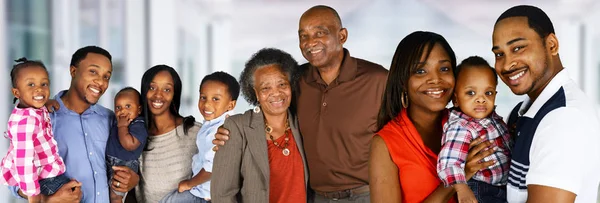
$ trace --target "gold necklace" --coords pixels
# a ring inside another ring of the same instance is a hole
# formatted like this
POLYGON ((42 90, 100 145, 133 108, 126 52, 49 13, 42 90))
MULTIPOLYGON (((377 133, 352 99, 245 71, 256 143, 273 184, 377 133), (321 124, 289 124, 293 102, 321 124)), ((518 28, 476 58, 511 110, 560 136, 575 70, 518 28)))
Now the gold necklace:
POLYGON ((289 126, 289 122, 287 118, 286 117, 286 122, 284 134, 285 138, 284 139, 284 143, 283 147, 280 143, 276 142, 274 138, 271 133, 272 133, 273 129, 272 127, 265 123, 265 130, 273 143, 277 148, 282 149, 282 152, 284 156, 289 156, 290 152, 291 151, 287 148, 289 144, 289 131, 290 127, 289 126))

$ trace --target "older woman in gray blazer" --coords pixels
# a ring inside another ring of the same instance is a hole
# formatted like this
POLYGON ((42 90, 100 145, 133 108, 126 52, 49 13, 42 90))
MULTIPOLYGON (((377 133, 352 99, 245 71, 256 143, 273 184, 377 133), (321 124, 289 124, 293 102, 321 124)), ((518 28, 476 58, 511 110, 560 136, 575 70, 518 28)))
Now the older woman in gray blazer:
POLYGON ((301 137, 296 118, 289 109, 294 100, 293 95, 296 89, 298 64, 289 54, 277 49, 266 48, 259 51, 247 62, 240 78, 243 95, 248 102, 257 107, 242 114, 229 117, 225 122, 224 127, 230 130, 230 139, 225 146, 219 147, 214 159, 211 187, 211 193, 212 201, 217 203, 238 202, 261 203, 306 203, 308 174, 301 137))

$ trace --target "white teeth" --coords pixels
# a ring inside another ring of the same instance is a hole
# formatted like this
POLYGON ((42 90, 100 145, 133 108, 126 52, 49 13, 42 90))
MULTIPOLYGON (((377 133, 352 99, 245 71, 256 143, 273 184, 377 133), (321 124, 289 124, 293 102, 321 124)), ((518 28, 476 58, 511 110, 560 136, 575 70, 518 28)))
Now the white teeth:
POLYGON ((205 111, 205 114, 210 114, 208 115, 215 113, 213 112, 205 111))
POLYGON ((516 80, 522 76, 524 75, 525 71, 521 71, 521 72, 513 76, 509 77, 510 80, 516 80))
POLYGON ((36 96, 35 95, 34 100, 40 100, 44 99, 44 96, 36 96))
POLYGON ((164 103, 162 102, 152 102, 152 104, 155 108, 159 108, 163 106, 164 103))
POLYGON ((319 53, 323 50, 318 49, 320 50, 311 50, 310 53, 313 54, 319 53))
POLYGON ((100 93, 100 90, 93 88, 89 88, 91 91, 97 94, 100 93))
POLYGON ((444 91, 445 90, 442 90, 438 91, 427 91, 427 94, 433 94, 438 95, 443 93, 444 91))

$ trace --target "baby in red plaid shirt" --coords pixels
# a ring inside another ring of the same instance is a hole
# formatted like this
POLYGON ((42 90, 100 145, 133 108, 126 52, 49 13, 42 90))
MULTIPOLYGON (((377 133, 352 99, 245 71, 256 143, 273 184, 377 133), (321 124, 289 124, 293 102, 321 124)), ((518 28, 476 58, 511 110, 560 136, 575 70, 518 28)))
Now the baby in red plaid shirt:
POLYGON ((446 187, 453 186, 457 192, 459 202, 502 202, 506 202, 506 187, 509 168, 511 142, 506 123, 494 111, 495 107, 496 87, 498 83, 496 72, 482 57, 472 56, 462 61, 455 71, 456 85, 454 91, 454 101, 455 107, 450 110, 448 122, 444 126, 444 131, 442 139, 442 147, 438 157, 437 171, 439 177, 446 187), (494 147, 494 153, 483 160, 486 161, 493 161, 493 165, 488 168, 480 170, 467 182, 464 169, 471 141, 479 137, 483 137, 485 141, 490 141, 494 147))
POLYGON ((21 57, 11 71, 12 92, 15 97, 14 102, 19 101, 13 110, 9 118, 7 131, 5 137, 11 141, 7 154, 2 160, 0 167, 0 183, 7 185, 19 187, 24 194, 28 196, 29 202, 41 202, 39 194, 52 195, 61 187, 71 180, 64 175, 65 169, 64 163, 58 152, 58 148, 53 136, 49 113, 44 105, 48 99, 50 82, 46 68, 40 61, 30 61, 21 57))

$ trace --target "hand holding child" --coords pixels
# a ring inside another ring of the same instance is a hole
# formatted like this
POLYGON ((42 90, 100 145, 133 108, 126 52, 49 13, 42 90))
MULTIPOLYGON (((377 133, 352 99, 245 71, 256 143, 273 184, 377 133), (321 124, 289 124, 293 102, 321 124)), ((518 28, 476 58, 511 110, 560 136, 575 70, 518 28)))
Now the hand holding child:
POLYGON ((471 190, 467 184, 458 184, 454 185, 454 187, 457 192, 457 196, 459 201, 459 203, 476 203, 478 202, 474 194, 471 190))

